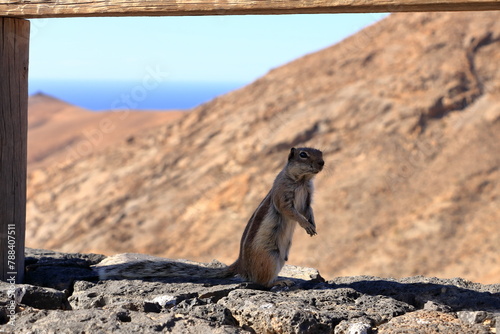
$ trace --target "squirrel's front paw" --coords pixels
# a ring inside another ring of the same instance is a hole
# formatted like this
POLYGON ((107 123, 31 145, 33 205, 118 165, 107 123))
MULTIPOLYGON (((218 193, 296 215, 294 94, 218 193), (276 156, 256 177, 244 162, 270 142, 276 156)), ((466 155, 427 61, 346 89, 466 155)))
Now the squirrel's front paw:
POLYGON ((317 234, 315 227, 313 225, 309 225, 311 226, 306 227, 306 232, 311 236, 313 236, 317 234))

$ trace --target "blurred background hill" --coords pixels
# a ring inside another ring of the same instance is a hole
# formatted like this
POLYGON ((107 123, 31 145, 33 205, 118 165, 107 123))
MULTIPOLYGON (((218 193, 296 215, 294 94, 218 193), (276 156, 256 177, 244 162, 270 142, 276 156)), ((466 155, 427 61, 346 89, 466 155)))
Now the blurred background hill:
POLYGON ((175 120, 182 116, 185 112, 179 111, 162 112, 158 111, 150 112, 146 111, 120 110, 105 112, 92 112, 70 104, 48 95, 41 93, 30 96, 28 122, 29 126, 28 151, 28 167, 30 171, 39 168, 52 165, 62 165, 121 142, 137 133, 149 128, 175 120))
POLYGON ((296 230, 289 263, 319 268, 325 277, 362 274, 397 277, 415 275, 450 277, 458 276, 485 283, 500 282, 500 67, 500 12, 479 12, 475 13, 435 13, 395 14, 326 49, 306 56, 273 70, 251 84, 181 114, 150 114, 151 118, 131 113, 93 115, 45 96, 33 96, 30 101, 30 171, 28 178, 26 246, 74 252, 97 252, 101 253, 138 252, 203 261, 215 258, 228 264, 236 259, 241 235, 248 219, 268 190, 292 146, 314 146, 325 152, 326 169, 316 177, 315 211, 319 234, 311 239, 301 228, 296 230), (83 154, 68 154, 80 139, 91 143, 96 143, 83 154), (76 119, 88 129, 66 131, 76 119), (97 133, 110 133, 114 139, 107 144, 97 133), (50 115, 39 114, 33 111, 43 106, 50 115))

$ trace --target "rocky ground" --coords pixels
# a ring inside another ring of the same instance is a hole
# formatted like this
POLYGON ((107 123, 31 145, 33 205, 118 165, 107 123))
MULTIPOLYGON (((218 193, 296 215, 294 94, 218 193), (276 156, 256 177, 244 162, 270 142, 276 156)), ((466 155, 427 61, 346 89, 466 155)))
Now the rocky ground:
POLYGON ((295 285, 268 290, 236 279, 218 280, 195 279, 189 280, 116 280, 98 281, 91 267, 103 260, 106 256, 96 254, 60 253, 46 250, 27 249, 26 284, 15 286, 17 298, 14 318, 10 317, 8 292, 14 288, 7 283, 0 283, 0 333, 150 333, 163 332, 186 333, 312 333, 360 334, 365 333, 500 333, 500 284, 484 285, 460 279, 440 279, 419 276, 401 279, 380 278, 368 276, 340 277, 330 280, 323 279, 315 269, 286 267, 282 275, 295 280, 295 285))

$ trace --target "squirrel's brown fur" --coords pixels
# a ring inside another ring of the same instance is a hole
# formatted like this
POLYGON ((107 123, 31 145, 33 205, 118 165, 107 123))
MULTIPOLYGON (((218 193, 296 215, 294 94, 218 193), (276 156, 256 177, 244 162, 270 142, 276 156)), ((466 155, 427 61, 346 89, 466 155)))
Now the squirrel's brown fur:
POLYGON ((220 278, 238 275, 244 279, 269 287, 273 284, 288 257, 294 230, 297 222, 311 236, 316 235, 316 227, 311 204, 313 189, 312 178, 323 169, 324 163, 321 151, 313 148, 292 148, 289 154, 287 164, 277 176, 271 189, 255 211, 248 222, 241 239, 239 257, 232 265, 222 268, 197 267, 192 265, 169 260, 165 261, 141 261, 123 262, 123 255, 116 256, 116 261, 109 258, 100 263, 97 268, 101 279, 108 278, 181 277, 190 277, 194 276, 210 278, 220 278))

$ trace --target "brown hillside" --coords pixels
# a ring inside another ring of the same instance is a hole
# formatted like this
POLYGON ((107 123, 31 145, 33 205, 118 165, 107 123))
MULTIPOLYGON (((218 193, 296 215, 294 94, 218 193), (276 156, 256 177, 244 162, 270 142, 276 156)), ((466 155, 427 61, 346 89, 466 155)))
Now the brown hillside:
POLYGON ((312 238, 297 228, 289 263, 316 267, 327 277, 362 274, 385 276, 432 275, 444 277, 458 276, 485 283, 500 282, 500 67, 500 12, 479 12, 475 13, 438 13, 396 14, 325 50, 309 55, 275 70, 250 85, 197 108, 183 118, 135 140, 78 160, 63 168, 55 166, 29 175, 27 246, 69 251, 113 253, 124 252, 142 252, 205 261, 216 258, 228 264, 236 258, 241 234, 248 219, 271 185, 274 177, 283 166, 290 146, 304 145, 317 147, 325 151, 326 169, 316 179, 315 211, 319 234, 312 238))
POLYGON ((82 158, 123 141, 133 135, 146 129, 162 125, 179 118, 186 113, 177 111, 161 112, 149 112, 124 110, 113 112, 92 112, 72 105, 47 95, 39 93, 29 97, 28 130, 28 166, 29 170, 51 165, 63 165, 73 160, 82 158))

